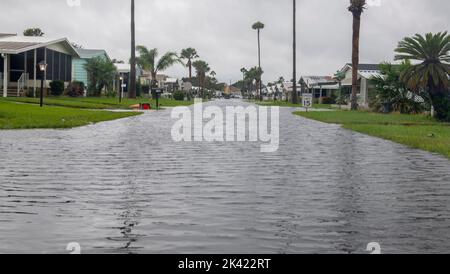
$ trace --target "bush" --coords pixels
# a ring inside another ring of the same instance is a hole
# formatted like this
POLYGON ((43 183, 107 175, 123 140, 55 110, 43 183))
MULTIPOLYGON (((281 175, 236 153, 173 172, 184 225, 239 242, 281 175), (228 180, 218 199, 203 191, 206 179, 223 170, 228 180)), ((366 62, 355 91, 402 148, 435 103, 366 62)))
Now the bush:
POLYGON ((173 94, 173 98, 177 101, 184 101, 185 96, 184 92, 180 91, 175 91, 173 94))
POLYGON ((330 97, 323 97, 322 100, 322 104, 324 104, 329 105, 334 104, 336 103, 335 99, 334 99, 330 97))
POLYGON ((142 92, 147 95, 150 93, 150 86, 148 85, 142 85, 142 92))
POLYGON ((85 86, 83 82, 82 82, 75 81, 70 83, 67 89, 67 95, 71 97, 79 97, 84 95, 85 86))
POLYGON ((60 81, 56 80, 58 81, 53 81, 50 83, 50 87, 51 95, 56 96, 61 96, 63 94, 64 90, 64 82, 62 81, 60 81))
POLYGON ((140 82, 138 82, 140 81, 136 82, 136 95, 137 97, 141 97, 142 93, 142 86, 140 82))
POLYGON ((108 98, 116 98, 117 94, 117 92, 109 90, 108 89, 105 93, 105 96, 108 98))

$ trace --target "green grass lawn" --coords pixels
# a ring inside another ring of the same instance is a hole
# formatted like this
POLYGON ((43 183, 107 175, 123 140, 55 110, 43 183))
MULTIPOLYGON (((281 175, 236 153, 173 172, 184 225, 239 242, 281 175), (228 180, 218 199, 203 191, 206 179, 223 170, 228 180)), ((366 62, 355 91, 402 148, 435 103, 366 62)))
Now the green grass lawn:
MULTIPOLYGON (((130 109, 130 105, 135 105, 141 103, 149 103, 152 105, 152 109, 156 107, 156 100, 151 100, 146 98, 138 99, 123 99, 120 104, 118 98, 97 97, 75 98, 67 97, 61 96, 63 97, 46 97, 44 100, 45 105, 54 106, 68 107, 72 108, 91 109, 130 109)), ((183 106, 187 106, 193 104, 193 101, 179 101, 168 99, 160 99, 159 102, 161 108, 168 107, 183 106)), ((39 98, 29 98, 21 97, 19 98, 1 98, 0 101, 15 102, 27 103, 32 104, 39 104, 39 98)))
POLYGON ((38 105, 30 104, 21 104, 0 100, 0 129, 24 129, 47 128, 71 128, 90 124, 133 116, 141 114, 137 112, 113 112, 97 110, 87 110, 67 107, 47 106, 41 109, 38 105))
MULTIPOLYGON (((258 105, 265 106, 270 106, 289 107, 302 107, 302 104, 292 104, 291 102, 281 101, 272 101, 274 100, 268 101, 263 101, 251 100, 253 101, 249 101, 258 105)), ((332 107, 331 105, 321 104, 313 104, 313 108, 318 109, 332 109, 332 107)))
POLYGON ((328 112, 295 112, 294 114, 307 118, 327 123, 342 124, 344 128, 356 131, 365 134, 389 140, 415 148, 441 154, 450 158, 450 124, 440 123, 430 117, 423 115, 382 114, 366 112, 336 111, 328 112))

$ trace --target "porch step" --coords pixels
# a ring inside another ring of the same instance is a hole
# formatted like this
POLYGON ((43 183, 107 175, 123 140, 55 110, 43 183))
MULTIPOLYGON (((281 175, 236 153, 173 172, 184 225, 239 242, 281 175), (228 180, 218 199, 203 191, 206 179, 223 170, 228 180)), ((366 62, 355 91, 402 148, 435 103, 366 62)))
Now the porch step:
POLYGON ((17 90, 18 89, 8 89, 7 92, 7 97, 18 97, 17 90))

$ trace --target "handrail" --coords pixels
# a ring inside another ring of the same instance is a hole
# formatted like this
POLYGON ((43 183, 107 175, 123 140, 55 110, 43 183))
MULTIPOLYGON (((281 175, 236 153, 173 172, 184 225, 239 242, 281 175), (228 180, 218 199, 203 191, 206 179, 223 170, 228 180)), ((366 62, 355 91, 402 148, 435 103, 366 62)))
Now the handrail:
POLYGON ((28 83, 29 75, 28 73, 22 73, 22 74, 18 81, 17 88, 17 97, 20 97, 20 91, 25 89, 25 87, 28 83))

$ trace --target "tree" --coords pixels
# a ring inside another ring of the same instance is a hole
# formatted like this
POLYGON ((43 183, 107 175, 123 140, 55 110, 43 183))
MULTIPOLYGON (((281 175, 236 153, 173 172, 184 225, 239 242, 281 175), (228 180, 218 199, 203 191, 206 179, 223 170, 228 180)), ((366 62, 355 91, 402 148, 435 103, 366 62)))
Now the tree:
POLYGON ((199 58, 199 55, 198 55, 196 50, 192 48, 186 48, 188 49, 183 49, 181 52, 181 59, 183 59, 187 60, 186 65, 189 69, 189 77, 191 84, 192 82, 192 63, 194 59, 199 58))
POLYGON ((415 60, 421 63, 413 65, 402 74, 401 78, 411 90, 416 92, 425 91, 429 94, 433 106, 436 113, 436 118, 443 121, 450 121, 450 93, 449 89, 450 59, 450 35, 446 32, 440 32, 436 34, 428 33, 424 36, 417 34, 412 37, 408 37, 399 42, 398 46, 395 51, 397 54, 394 60, 415 60))
POLYGON ((137 64, 145 70, 150 71, 152 77, 152 81, 151 86, 153 88, 157 87, 157 73, 166 70, 170 67, 177 63, 183 64, 175 52, 168 52, 163 55, 158 61, 157 59, 159 54, 156 48, 148 50, 145 46, 137 46, 137 50, 139 55, 136 59, 137 64))
POLYGON ((338 103, 340 109, 344 101, 342 87, 342 81, 345 79, 346 75, 343 71, 338 71, 334 74, 334 78, 337 82, 338 81, 339 86, 338 91, 337 103, 338 103))
POLYGON ((297 83, 296 78, 297 80, 296 69, 296 21, 296 0, 293 0, 293 83, 292 102, 293 104, 297 104, 299 103, 297 89, 297 83))
MULTIPOLYGON (((249 81, 251 83, 256 82, 256 89, 260 88, 262 87, 257 84, 261 82, 262 74, 264 73, 261 68, 257 67, 254 67, 247 71, 247 72, 245 76, 245 80, 249 81)), ((261 94, 262 93, 258 94, 261 95, 261 94)), ((261 92, 261 89, 260 90, 261 92)))
POLYGON ((45 33, 39 28, 29 28, 25 30, 24 30, 23 34, 24 36, 28 36, 41 37, 45 35, 45 33))
MULTIPOLYGON (((259 22, 254 23, 252 27, 255 30, 257 30, 258 48, 258 66, 261 71, 261 49, 260 36, 260 32, 265 26, 264 24, 258 21, 259 22)), ((262 99, 261 93, 262 89, 262 82, 260 78, 259 80, 259 97, 261 101, 262 99)))
POLYGON ((200 60, 196 60, 198 61, 193 62, 193 67, 194 67, 196 71, 199 84, 199 87, 201 91, 201 97, 203 98, 205 94, 204 93, 205 82, 206 78, 206 74, 210 72, 211 68, 210 70, 209 64, 204 61, 200 60))
POLYGON ((241 72, 243 76, 242 81, 242 93, 244 93, 246 88, 246 84, 245 77, 246 73, 248 72, 246 68, 242 67, 244 68, 241 68, 240 72, 241 72))
POLYGON ((136 98, 136 53, 135 32, 135 1, 131 0, 131 48, 130 69, 130 83, 129 90, 128 95, 129 93, 129 98, 133 99, 136 98))
POLYGON ((358 90, 358 78, 359 56, 359 49, 360 33, 361 19, 361 15, 366 7, 366 0, 350 0, 350 5, 348 9, 353 15, 353 25, 352 48, 352 84, 351 107, 352 110, 357 110, 358 106, 357 98, 358 90))
POLYGON ((416 96, 410 92, 404 82, 400 80, 402 73, 406 71, 411 67, 411 63, 409 61, 405 61, 400 65, 394 65, 387 63, 380 64, 381 75, 375 76, 371 79, 371 83, 375 85, 376 90, 374 98, 371 99, 371 107, 378 111, 386 113, 392 111, 397 111, 403 114, 419 113, 419 112, 423 111, 423 104, 418 101, 416 96))
POLYGON ((76 49, 84 49, 84 46, 80 44, 72 43, 71 42, 72 47, 74 47, 76 49))
POLYGON ((122 60, 119 60, 114 58, 112 61, 114 64, 124 64, 126 63, 122 60))
POLYGON ((85 65, 84 65, 88 75, 89 84, 88 87, 88 92, 90 96, 100 96, 103 89, 111 87, 117 71, 115 65, 110 61, 104 58, 100 57, 96 57, 88 60, 85 65))
MULTIPOLYGON (((277 84, 279 84, 282 90, 281 89, 281 93, 285 93, 285 78, 282 76, 280 76, 277 82, 277 84)), ((282 98, 279 99, 282 100, 282 98)), ((286 96, 287 98, 287 95, 286 96)))

